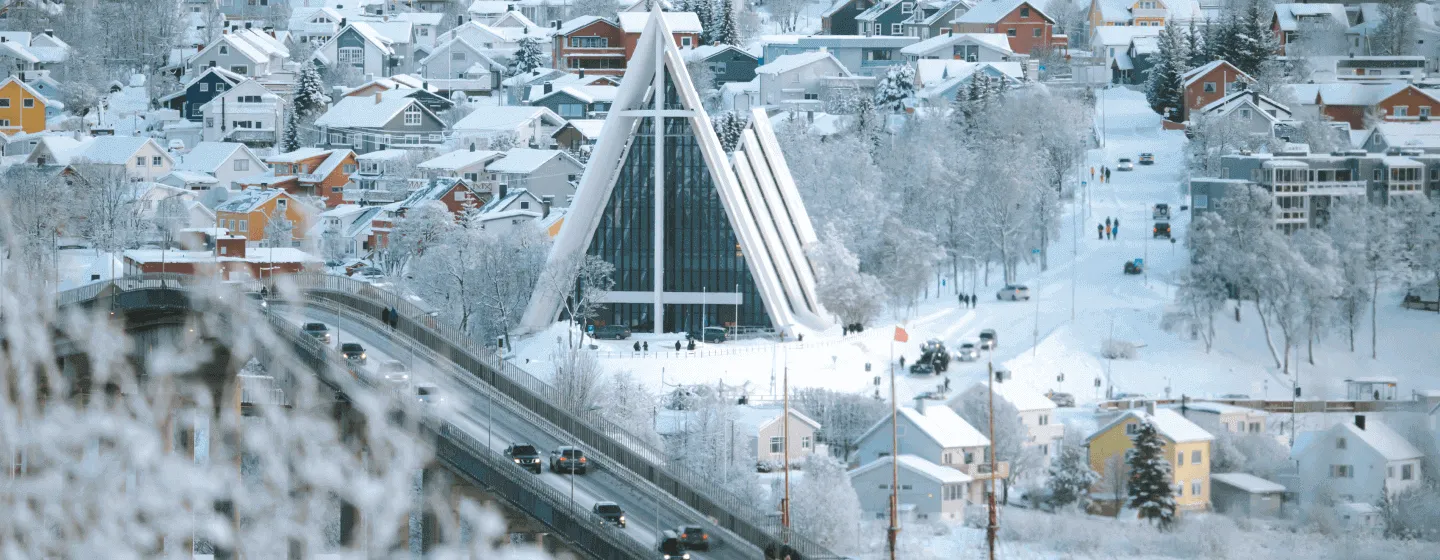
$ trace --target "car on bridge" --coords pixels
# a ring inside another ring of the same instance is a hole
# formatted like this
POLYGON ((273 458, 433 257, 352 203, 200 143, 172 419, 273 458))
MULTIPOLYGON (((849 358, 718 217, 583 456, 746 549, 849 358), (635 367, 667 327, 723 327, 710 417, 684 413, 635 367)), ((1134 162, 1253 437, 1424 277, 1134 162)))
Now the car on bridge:
POLYGON ((591 512, 602 518, 604 522, 613 524, 621 528, 626 527, 626 519, 623 509, 617 504, 613 502, 603 501, 595 502, 591 512))
POLYGON ((661 533, 660 540, 657 549, 662 555, 662 560, 690 560, 690 555, 686 550, 683 542, 675 531, 670 530, 666 530, 661 533))
POLYGON ((342 343, 341 348, 341 352, 347 362, 356 364, 365 365, 369 359, 365 349, 361 344, 354 342, 342 343))
POLYGON ((695 525, 682 525, 677 528, 681 541, 687 550, 710 550, 710 537, 702 527, 695 525))
POLYGON ((331 339, 328 327, 324 323, 314 322, 304 323, 301 329, 303 333, 313 337, 325 344, 329 344, 331 339))
POLYGON ((504 452, 504 456, 510 459, 516 464, 536 474, 540 474, 542 467, 542 461, 540 453, 533 445, 521 443, 519 444, 513 444, 507 447, 504 452))
POLYGON ((444 402, 444 398, 439 389, 434 383, 422 383, 415 386, 417 399, 420 403, 428 405, 437 405, 444 402))
POLYGON ((549 466, 551 472, 561 472, 584 475, 588 468, 588 460, 581 449, 571 446, 561 446, 551 452, 549 466))
POLYGON ((401 389, 408 387, 411 377, 407 366, 403 363, 397 360, 384 360, 379 365, 377 372, 377 380, 390 387, 401 389))

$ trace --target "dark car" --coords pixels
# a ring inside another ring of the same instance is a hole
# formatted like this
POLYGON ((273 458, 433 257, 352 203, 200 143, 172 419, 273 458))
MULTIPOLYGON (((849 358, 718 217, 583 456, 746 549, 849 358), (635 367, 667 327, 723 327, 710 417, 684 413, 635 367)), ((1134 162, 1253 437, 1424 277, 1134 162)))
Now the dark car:
POLYGON ((1155 162, 1154 154, 1150 153, 1141 153, 1139 156, 1139 163, 1142 165, 1153 165, 1155 162))
POLYGON ((632 334, 630 327, 622 325, 605 325, 596 328, 593 335, 597 339, 608 339, 621 340, 630 338, 632 334))
POLYGON ((516 464, 536 474, 540 473, 542 469, 542 459, 540 453, 533 445, 527 444, 512 444, 505 449, 504 456, 510 459, 516 464))
POLYGON ((358 343, 353 342, 349 343, 342 343, 341 348, 341 353, 347 361, 363 365, 367 363, 368 356, 363 346, 358 343))
POLYGON ((1123 266, 1123 273, 1129 275, 1136 275, 1141 274, 1144 272, 1142 263, 1141 265, 1138 258, 1134 260, 1126 261, 1123 266))
POLYGON ((910 366, 909 373, 919 375, 931 375, 935 373, 935 369, 934 365, 928 362, 923 362, 917 361, 910 366))
POLYGON ((995 349, 998 345, 998 334, 992 329, 983 329, 979 335, 979 346, 983 349, 995 349))
POLYGON ((561 472, 584 475, 588 468, 588 460, 581 449, 569 446, 562 446, 552 451, 550 455, 549 468, 551 472, 561 472))
POLYGON ((328 328, 324 323, 310 322, 303 325, 301 329, 303 333, 311 336, 323 343, 328 344, 331 340, 328 328))
POLYGON ((444 397, 437 386, 432 383, 422 383, 415 386, 417 400, 421 403, 427 405, 438 405, 444 402, 444 397))
POLYGON ((662 555, 662 560, 689 560, 690 556, 678 534, 670 530, 666 530, 661 533, 657 549, 662 555))
POLYGON ((1169 239, 1171 236, 1171 228, 1169 222, 1156 222, 1153 227, 1152 232, 1152 238, 1156 238, 1163 237, 1169 239))
POLYGON ((684 525, 677 528, 680 539, 686 549, 697 550, 710 550, 710 545, 709 536, 702 527, 694 525, 684 525))
POLYGON ((706 327, 699 332, 693 332, 687 333, 687 339, 696 340, 707 343, 721 343, 726 341, 726 330, 722 327, 706 327))
POLYGON ((623 510, 617 503, 602 501, 596 502, 592 508, 592 512, 603 519, 605 522, 614 524, 622 528, 626 527, 626 518, 623 510))
POLYGON ((264 295, 259 292, 246 292, 244 296, 248 299, 258 302, 261 308, 268 307, 268 303, 264 295))

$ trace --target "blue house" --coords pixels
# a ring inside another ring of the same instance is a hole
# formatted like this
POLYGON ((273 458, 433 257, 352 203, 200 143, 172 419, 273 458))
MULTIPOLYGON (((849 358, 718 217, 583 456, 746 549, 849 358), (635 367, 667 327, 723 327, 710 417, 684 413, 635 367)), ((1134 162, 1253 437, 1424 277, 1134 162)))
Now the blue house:
POLYGON ((214 98, 246 79, 246 77, 218 67, 208 67, 198 76, 189 82, 180 90, 160 98, 160 102, 166 107, 180 112, 181 117, 194 122, 201 122, 203 115, 200 108, 214 98))
POLYGON ((855 18, 874 5, 874 0, 836 0, 828 10, 822 14, 822 28, 825 35, 859 35, 859 27, 855 18))
POLYGON ((735 82, 748 82, 756 78, 755 70, 760 64, 757 56, 732 45, 716 45, 705 45, 684 51, 687 61, 704 63, 710 71, 716 87, 735 82))
POLYGON ((905 36, 904 22, 909 21, 915 12, 916 4, 915 0, 883 0, 860 14, 855 19, 860 29, 860 34, 866 36, 905 36))

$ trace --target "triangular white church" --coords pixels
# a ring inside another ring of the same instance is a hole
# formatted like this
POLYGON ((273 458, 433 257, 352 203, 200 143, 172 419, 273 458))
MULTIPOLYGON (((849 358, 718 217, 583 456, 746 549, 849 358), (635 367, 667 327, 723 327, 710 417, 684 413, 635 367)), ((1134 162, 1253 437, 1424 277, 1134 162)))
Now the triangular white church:
MULTIPOLYGON (((652 332, 697 332, 703 326, 771 327, 789 333, 827 329, 831 320, 816 298, 814 271, 803 249, 817 238, 765 112, 757 108, 734 153, 726 155, 700 100, 670 31, 656 9, 641 34, 550 258, 570 258, 580 252, 598 256, 614 265, 614 285, 596 322, 652 332)), ((553 290, 537 290, 522 321, 529 330, 543 329, 559 317, 563 303, 553 290)))

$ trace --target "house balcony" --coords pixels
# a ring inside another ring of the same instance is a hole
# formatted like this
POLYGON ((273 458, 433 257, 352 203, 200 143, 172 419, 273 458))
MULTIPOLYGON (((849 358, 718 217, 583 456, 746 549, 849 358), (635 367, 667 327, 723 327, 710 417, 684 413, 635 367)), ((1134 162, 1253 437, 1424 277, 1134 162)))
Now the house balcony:
POLYGON ((1338 181, 1336 182, 1311 182, 1306 185, 1306 192, 1311 195, 1336 196, 1364 196, 1367 192, 1367 181, 1338 181))
POLYGON ((235 129, 227 134, 226 138, 231 141, 248 144, 253 143, 272 143, 276 142, 278 138, 277 131, 272 129, 235 129))
POLYGON ((1131 15, 1132 20, 1139 20, 1143 19, 1154 20, 1166 20, 1169 16, 1167 9, 1154 8, 1150 9, 1133 9, 1131 15))
POLYGON ((344 189, 342 193, 342 200, 347 203, 366 205, 386 204, 401 201, 408 197, 412 191, 404 186, 399 184, 386 186, 385 188, 365 189, 354 187, 344 189))
POLYGON ((1010 467, 1008 462, 1001 461, 996 463, 993 471, 989 462, 967 464, 951 465, 945 465, 962 472, 966 474, 976 481, 996 479, 1008 479, 1010 467))

